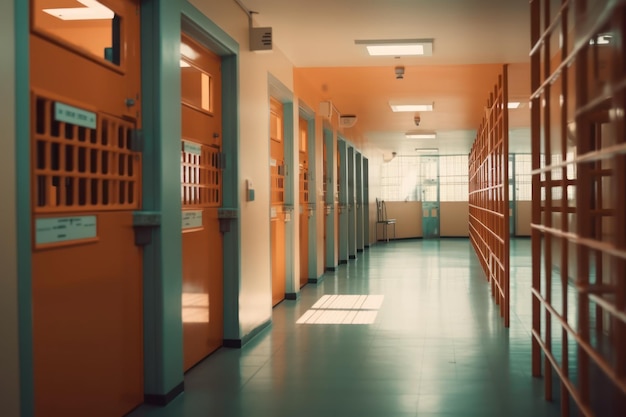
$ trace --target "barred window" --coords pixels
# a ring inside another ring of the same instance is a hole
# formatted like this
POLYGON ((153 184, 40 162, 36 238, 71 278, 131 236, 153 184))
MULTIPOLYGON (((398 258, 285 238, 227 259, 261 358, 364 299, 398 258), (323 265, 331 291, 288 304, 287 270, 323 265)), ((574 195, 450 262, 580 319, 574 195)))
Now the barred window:
MULTIPOLYGON (((531 201, 532 197, 532 163, 530 154, 515 154, 515 175, 516 201, 531 201)), ((551 169, 551 180, 562 180, 562 167, 551 169)), ((575 179, 575 164, 569 164, 566 168, 567 180, 575 179)), ((562 189, 559 185, 552 188, 552 200, 561 199, 562 195, 562 189)), ((561 163, 562 159, 561 155, 551 155, 551 165, 556 165, 561 163)), ((575 198, 574 190, 574 186, 567 186, 567 197, 570 201, 575 198)), ((541 154, 540 163, 541 168, 545 168, 545 157, 541 154)), ((573 152, 569 152, 566 156, 567 160, 572 160, 575 156, 573 152)), ((542 188, 541 196, 542 200, 546 200, 545 188, 542 188)), ((541 174, 541 181, 545 181, 546 177, 545 173, 541 174)))
POLYGON ((419 158, 412 156, 399 156, 386 163, 382 164, 381 169, 381 198, 385 201, 420 201, 420 196, 418 189, 419 167, 419 158))
POLYGON ((381 168, 381 198, 386 201, 468 201, 468 155, 446 155, 444 156, 399 156, 388 162, 383 164, 381 168), (432 163, 434 158, 437 163, 432 163))
POLYGON ((469 201, 468 193, 469 185, 468 168, 469 160, 468 155, 447 155, 439 157, 439 171, 440 193, 440 201, 469 201))

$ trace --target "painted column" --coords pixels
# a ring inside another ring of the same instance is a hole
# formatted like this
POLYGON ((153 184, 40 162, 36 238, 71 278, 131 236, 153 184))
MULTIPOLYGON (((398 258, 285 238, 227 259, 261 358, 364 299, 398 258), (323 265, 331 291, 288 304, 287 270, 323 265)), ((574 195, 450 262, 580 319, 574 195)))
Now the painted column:
POLYGON ((362 252, 364 249, 364 220, 363 181, 363 161, 362 154, 356 151, 355 156, 355 181, 356 191, 355 189, 356 197, 356 246, 357 252, 362 252))
POLYGON ((363 204, 364 220, 363 218, 364 226, 364 248, 369 248, 371 240, 370 237, 370 212, 369 189, 369 162, 367 158, 363 157, 362 177, 363 183, 363 204))
POLYGON ((347 165, 348 173, 347 177, 348 185, 348 198, 347 202, 348 210, 348 249, 349 259, 356 259, 357 251, 357 233, 356 220, 357 216, 356 185, 356 177, 355 156, 356 152, 352 146, 349 146, 347 150, 347 165))
POLYGON ((293 97, 291 101, 284 103, 284 151, 286 167, 285 184, 285 210, 287 213, 285 228, 285 247, 286 251, 285 255, 286 269, 286 299, 298 299, 300 290, 299 281, 299 264, 296 260, 296 254, 300 253, 297 245, 296 232, 299 228, 299 184, 298 179, 299 155, 297 150, 298 138, 297 125, 295 122, 298 117, 298 108, 293 104, 293 97))
POLYGON ((142 3, 142 79, 145 146, 143 164, 143 210, 158 212, 161 218, 160 226, 152 230, 151 243, 144 248, 144 386, 147 402, 166 404, 183 390, 183 348, 181 307, 182 285, 180 170, 180 74, 181 0, 153 0, 142 3))
POLYGON ((340 181, 339 188, 339 264, 346 264, 349 258, 349 203, 348 166, 348 151, 346 142, 343 140, 338 140, 338 154, 340 171, 339 180, 340 181))
POLYGON ((338 264, 337 252, 335 237, 335 231, 337 227, 335 213, 338 209, 335 204, 335 191, 337 186, 336 169, 336 147, 334 143, 332 131, 325 129, 323 133, 324 140, 326 147, 326 197, 324 214, 326 218, 325 222, 326 226, 326 240, 325 255, 326 259, 325 270, 334 270, 338 264))
POLYGON ((0 401, 5 416, 34 416, 33 388, 31 290, 30 243, 31 230, 30 213, 30 167, 29 40, 28 2, 16 0, 0 3, 0 48, 3 52, 3 57, 0 61, 0 96, 4 102, 0 118, 3 135, 0 139, 0 189, 4 193, 0 203, 0 311, 0 374, 0 401))

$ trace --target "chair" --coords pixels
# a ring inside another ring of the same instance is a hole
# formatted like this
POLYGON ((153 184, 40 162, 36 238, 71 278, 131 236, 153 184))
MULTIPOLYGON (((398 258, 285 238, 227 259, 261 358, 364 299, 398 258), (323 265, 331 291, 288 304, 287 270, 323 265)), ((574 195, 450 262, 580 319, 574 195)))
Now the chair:
POLYGON ((393 225, 393 239, 395 239, 396 235, 395 227, 396 219, 391 219, 387 218, 386 206, 383 200, 376 199, 377 211, 377 222, 376 227, 377 241, 378 239, 378 226, 381 225, 383 232, 383 240, 389 241, 389 237, 388 228, 393 225))

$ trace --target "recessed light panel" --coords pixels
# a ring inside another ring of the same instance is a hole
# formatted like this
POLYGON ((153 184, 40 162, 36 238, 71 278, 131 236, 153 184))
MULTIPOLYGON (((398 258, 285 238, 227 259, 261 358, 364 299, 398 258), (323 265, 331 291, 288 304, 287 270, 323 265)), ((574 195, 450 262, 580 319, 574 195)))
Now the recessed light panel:
POLYGON ((519 102, 508 102, 507 106, 509 110, 510 109, 516 109, 520 107, 521 103, 519 102))
POLYGON ((415 148, 415 151, 418 153, 429 154, 436 153, 440 152, 438 148, 415 148))
POLYGON ((408 139, 436 139, 436 133, 434 132, 407 132, 404 136, 408 139))
POLYGON ((407 103, 390 102, 389 104, 393 112, 418 112, 433 111, 434 103, 429 104, 407 103))
POLYGON ((356 40, 354 44, 361 45, 365 45, 370 56, 432 56, 432 47, 433 39, 390 39, 388 40, 356 40))

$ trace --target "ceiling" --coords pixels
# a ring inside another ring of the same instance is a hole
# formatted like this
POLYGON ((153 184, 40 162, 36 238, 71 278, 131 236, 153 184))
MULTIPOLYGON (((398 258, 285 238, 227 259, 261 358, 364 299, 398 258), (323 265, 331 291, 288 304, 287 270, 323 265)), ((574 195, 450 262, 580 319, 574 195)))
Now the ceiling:
POLYGON ((521 109, 510 110, 511 152, 529 152, 529 111, 527 103, 530 89, 529 74, 529 5, 526 1, 495 0, 240 0, 245 7, 259 14, 254 15, 255 26, 272 26, 274 47, 282 51, 296 67, 296 73, 334 105, 340 114, 355 114, 359 118, 354 128, 346 129, 346 137, 353 133, 363 138, 365 147, 378 149, 384 153, 415 154, 415 147, 436 147, 441 154, 468 153, 483 115, 485 106, 505 63, 509 64, 509 101, 522 101, 521 109), (434 38, 432 57, 370 57, 363 46, 355 44, 355 40, 384 39, 419 39, 434 38), (434 112, 421 112, 419 128, 414 125, 414 113, 392 113, 389 101, 406 99, 434 104, 434 112), (433 140, 409 140, 404 137, 405 132, 416 130, 437 131, 437 138, 433 140), (404 79, 396 79, 394 70, 396 66, 405 66, 404 79))

